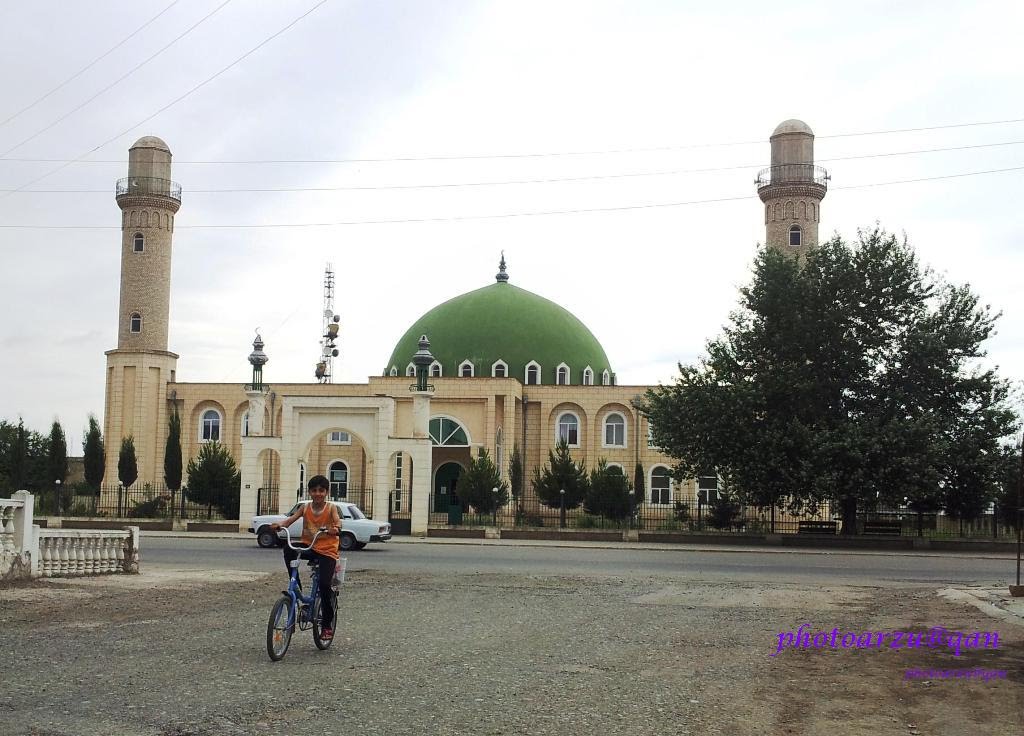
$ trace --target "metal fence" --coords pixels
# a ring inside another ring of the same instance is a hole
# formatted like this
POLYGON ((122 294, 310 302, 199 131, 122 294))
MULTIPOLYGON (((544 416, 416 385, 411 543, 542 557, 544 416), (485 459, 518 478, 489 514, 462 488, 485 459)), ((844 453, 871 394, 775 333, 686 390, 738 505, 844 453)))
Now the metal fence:
POLYGON ((199 503, 189 498, 187 489, 168 489, 164 486, 143 485, 138 486, 103 485, 97 493, 84 494, 57 487, 35 491, 38 515, 102 518, 169 519, 220 520, 225 518, 218 506, 208 503, 199 503))

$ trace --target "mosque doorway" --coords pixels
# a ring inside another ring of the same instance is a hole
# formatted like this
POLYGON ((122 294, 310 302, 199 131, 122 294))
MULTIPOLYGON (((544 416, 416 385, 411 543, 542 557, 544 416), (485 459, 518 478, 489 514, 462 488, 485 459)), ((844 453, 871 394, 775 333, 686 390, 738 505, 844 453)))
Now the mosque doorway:
POLYGON ((454 462, 446 462, 439 467, 435 474, 433 494, 434 498, 433 509, 434 513, 445 513, 448 517, 448 524, 453 525, 461 524, 463 507, 457 493, 457 485, 463 470, 459 464, 454 462))

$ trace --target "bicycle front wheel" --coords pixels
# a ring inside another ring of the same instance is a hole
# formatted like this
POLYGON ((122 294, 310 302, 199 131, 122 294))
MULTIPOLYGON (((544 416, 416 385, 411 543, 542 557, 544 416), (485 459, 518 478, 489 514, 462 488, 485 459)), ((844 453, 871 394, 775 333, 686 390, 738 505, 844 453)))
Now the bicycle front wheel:
MULTIPOLYGON (((321 620, 322 616, 321 597, 318 595, 314 605, 313 624, 313 634, 314 642, 318 649, 325 650, 329 648, 333 642, 333 638, 325 640, 321 639, 321 631, 324 624, 321 620)), ((336 629, 336 625, 338 610, 338 591, 331 592, 334 613, 333 620, 329 622, 329 626, 332 630, 336 629)))
POLYGON ((267 625, 267 652, 272 661, 278 661, 282 659, 288 649, 295 624, 293 616, 290 624, 292 601, 288 596, 282 596, 274 605, 267 625))

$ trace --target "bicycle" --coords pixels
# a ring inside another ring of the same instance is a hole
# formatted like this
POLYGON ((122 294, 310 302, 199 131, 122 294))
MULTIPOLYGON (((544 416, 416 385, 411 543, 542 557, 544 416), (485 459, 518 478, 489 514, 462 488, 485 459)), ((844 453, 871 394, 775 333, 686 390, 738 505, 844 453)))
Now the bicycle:
MULTIPOLYGON (((300 553, 300 557, 290 562, 290 576, 288 589, 282 592, 282 596, 274 605, 267 626, 267 651, 272 661, 280 661, 287 651, 296 625, 303 631, 312 628, 314 643, 319 650, 327 650, 331 645, 333 638, 322 640, 321 602, 319 592, 318 567, 314 560, 307 561, 311 571, 310 595, 303 595, 298 570, 302 553, 311 550, 320 535, 326 532, 327 528, 321 528, 307 547, 293 545, 287 528, 285 528, 287 546, 300 553)), ((332 591, 334 616, 328 628, 335 629, 338 611, 338 585, 343 574, 341 570, 342 560, 338 559, 335 571, 335 585, 332 591)))

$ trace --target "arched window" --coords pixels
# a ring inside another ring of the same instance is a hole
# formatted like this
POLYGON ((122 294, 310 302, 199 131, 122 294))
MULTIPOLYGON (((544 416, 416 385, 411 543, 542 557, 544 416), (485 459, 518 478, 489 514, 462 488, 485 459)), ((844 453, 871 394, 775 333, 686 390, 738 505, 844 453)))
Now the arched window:
POLYGON ((338 460, 331 463, 328 469, 329 492, 332 499, 342 499, 347 497, 348 481, 348 466, 342 461, 338 460))
POLYGON ((625 421, 622 415, 618 413, 611 413, 606 416, 604 423, 604 446, 615 447, 625 447, 625 421))
POLYGON ((142 318, 140 313, 135 312, 130 315, 130 333, 141 333, 142 325, 142 318))
POLYGON ((493 364, 492 365, 492 377, 499 378, 503 378, 507 377, 508 367, 506 363, 500 359, 493 364))
POLYGON ((415 365, 412 363, 408 363, 406 370, 406 377, 416 377, 416 372, 415 365))
POLYGON ((392 366, 389 371, 389 376, 393 377, 398 375, 398 370, 396 366, 392 366))
POLYGON ((650 483, 652 504, 669 504, 671 501, 671 477, 669 469, 664 466, 656 466, 652 469, 650 483))
POLYGON ((201 431, 200 437, 201 441, 207 442, 212 441, 220 441, 221 419, 220 413, 213 409, 208 409, 202 416, 200 431, 201 431))
POLYGON ((434 417, 429 422, 428 431, 432 444, 440 446, 469 446, 468 436, 464 428, 455 420, 445 417, 434 417))
POLYGON ((577 416, 569 411, 560 415, 558 419, 555 439, 559 442, 564 440, 570 447, 579 447, 579 421, 577 416))
POLYGON ((467 359, 460 364, 459 368, 459 372, 461 377, 474 377, 474 364, 467 359))
POLYGON ((538 385, 541 381, 541 368, 539 364, 534 361, 527 364, 525 372, 526 384, 529 385, 538 385))
POLYGON ((556 383, 559 385, 568 385, 570 382, 570 369, 566 364, 562 363, 557 367, 556 376, 556 383))
POLYGON ((792 225, 789 230, 789 246, 801 246, 801 235, 802 237, 801 228, 797 225, 792 225))
POLYGON ((594 377, 593 370, 588 365, 583 372, 583 385, 593 385, 593 381, 594 377))
POLYGON ((442 367, 440 363, 434 360, 430 367, 430 376, 435 377, 442 377, 442 367))
POLYGON ((144 252, 144 237, 142 233, 135 233, 133 239, 133 252, 139 253, 144 252))
POLYGON ((611 385, 610 374, 607 369, 602 372, 602 381, 601 385, 611 385))
POLYGON ((247 411, 243 416, 242 421, 241 432, 242 436, 249 436, 249 414, 247 411))

